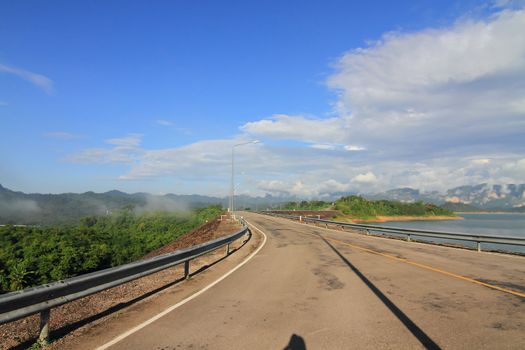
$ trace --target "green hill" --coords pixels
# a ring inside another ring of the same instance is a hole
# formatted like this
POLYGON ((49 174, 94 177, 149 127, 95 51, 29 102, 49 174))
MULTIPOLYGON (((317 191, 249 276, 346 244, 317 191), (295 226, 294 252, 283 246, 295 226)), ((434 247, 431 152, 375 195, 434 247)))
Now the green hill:
POLYGON ((349 196, 338 199, 335 203, 335 209, 341 211, 343 214, 348 215, 355 219, 363 219, 361 220, 373 219, 379 216, 409 216, 420 217, 443 216, 457 216, 450 210, 433 204, 425 203, 420 201, 411 203, 405 203, 397 201, 383 200, 374 201, 365 199, 360 196, 349 196))
POLYGON ((440 206, 443 208, 448 209, 454 212, 478 212, 487 211, 482 209, 468 204, 462 203, 457 203, 447 202, 444 204, 440 206))
POLYGON ((282 210, 323 210, 328 209, 332 206, 332 202, 327 202, 314 200, 312 201, 290 202, 287 203, 282 206, 282 210))

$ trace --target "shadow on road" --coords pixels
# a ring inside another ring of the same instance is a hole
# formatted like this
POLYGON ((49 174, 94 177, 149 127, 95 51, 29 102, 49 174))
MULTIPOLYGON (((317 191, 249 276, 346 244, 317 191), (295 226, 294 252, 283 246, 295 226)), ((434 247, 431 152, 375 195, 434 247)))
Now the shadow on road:
POLYGON ((304 340, 302 337, 295 334, 292 334, 288 344, 282 349, 284 350, 306 350, 306 345, 304 340))
POLYGON ((426 349, 433 350, 440 350, 441 348, 420 328, 379 289, 365 276, 345 257, 329 242, 323 237, 319 236, 343 261, 370 289, 383 303, 404 325, 420 342, 426 349))

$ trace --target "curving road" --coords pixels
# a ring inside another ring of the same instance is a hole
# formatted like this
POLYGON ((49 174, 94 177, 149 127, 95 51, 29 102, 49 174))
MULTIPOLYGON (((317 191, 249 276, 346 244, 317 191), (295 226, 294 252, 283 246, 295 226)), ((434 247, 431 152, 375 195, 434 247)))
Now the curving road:
POLYGON ((525 292, 525 257, 478 252, 379 238, 325 229, 245 212, 248 221, 267 235, 267 243, 250 261, 209 290, 114 344, 109 349, 314 349, 525 349, 525 297, 518 295, 525 292), (487 286, 474 283, 480 281, 487 286))

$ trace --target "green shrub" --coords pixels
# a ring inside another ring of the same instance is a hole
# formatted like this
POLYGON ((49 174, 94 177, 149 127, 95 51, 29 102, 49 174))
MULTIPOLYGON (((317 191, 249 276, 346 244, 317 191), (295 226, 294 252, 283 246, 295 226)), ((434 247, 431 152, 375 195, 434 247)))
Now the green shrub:
POLYGON ((136 215, 130 207, 108 216, 82 218, 77 225, 67 225, 52 227, 36 227, 4 226, 0 227, 0 293, 17 290, 66 278, 130 262, 140 258, 149 252, 162 246, 208 221, 214 219, 223 212, 221 206, 212 206, 186 213, 153 212, 136 215))

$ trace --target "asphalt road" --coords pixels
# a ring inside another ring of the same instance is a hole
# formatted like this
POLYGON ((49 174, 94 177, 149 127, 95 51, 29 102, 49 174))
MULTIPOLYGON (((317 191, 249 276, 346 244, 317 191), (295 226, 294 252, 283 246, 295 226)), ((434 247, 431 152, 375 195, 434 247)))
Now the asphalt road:
POLYGON ((296 349, 525 349, 525 298, 478 284, 474 280, 507 290, 525 293, 525 257, 471 251, 360 235, 355 233, 338 232, 286 220, 247 213, 245 217, 267 235, 267 243, 250 261, 219 283, 202 294, 116 343, 109 349, 296 349))

